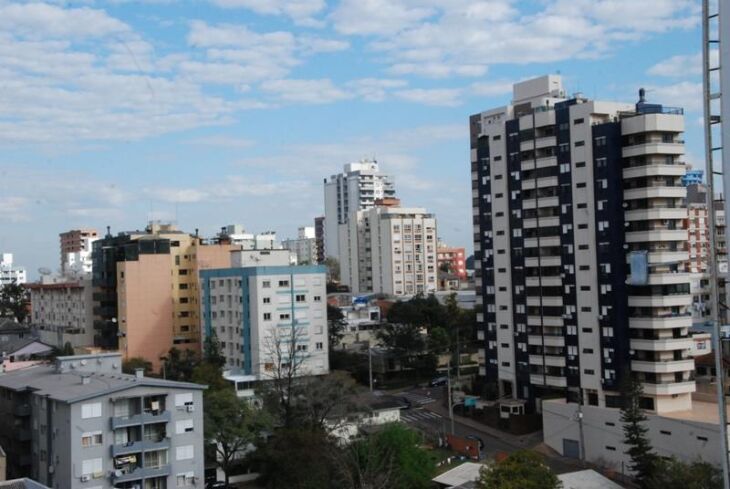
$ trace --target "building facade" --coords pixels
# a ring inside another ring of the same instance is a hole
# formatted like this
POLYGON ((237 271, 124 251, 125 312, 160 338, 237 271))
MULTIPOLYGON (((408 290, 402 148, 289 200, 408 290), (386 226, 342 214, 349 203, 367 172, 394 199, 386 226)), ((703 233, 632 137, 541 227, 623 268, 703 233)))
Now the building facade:
POLYGON ((476 283, 478 292, 478 336, 482 343, 481 378, 504 396, 522 399, 533 409, 538 398, 557 393, 589 405, 612 406, 618 402, 620 381, 628 373, 644 384, 643 408, 663 412, 689 409, 695 387, 688 332, 692 324, 690 282, 688 271, 686 189, 680 180, 685 175, 682 110, 646 103, 642 92, 638 104, 591 101, 578 96, 566 98, 560 77, 551 75, 515 84, 512 104, 470 117, 476 283))
POLYGON ((282 241, 283 248, 289 250, 296 259, 296 264, 318 264, 320 255, 314 227, 307 227, 303 226, 298 229, 298 235, 296 239, 290 239, 282 241))
POLYGON ((289 266, 289 253, 285 250, 250 250, 234 252, 231 267, 201 271, 201 302, 203 306, 204 336, 215 334, 219 340, 229 373, 242 376, 253 381, 264 381, 273 378, 279 367, 296 361, 299 375, 315 375, 326 374, 329 368, 326 302, 326 269, 322 265, 289 266))
POLYGON ((163 357, 171 348, 200 350, 200 313, 198 276, 201 269, 230 266, 230 252, 238 246, 225 243, 207 244, 197 236, 178 231, 174 226, 152 223, 143 231, 125 232, 115 236, 108 235, 94 243, 93 266, 95 345, 119 350, 125 358, 141 357, 151 362, 157 370, 163 357))
POLYGON ((4 285, 15 283, 19 284, 23 284, 27 282, 27 274, 25 268, 14 265, 13 260, 13 253, 3 253, 0 257, 0 288, 4 285))
POLYGON ((237 246, 240 249, 250 250, 265 249, 282 249, 281 245, 277 240, 277 236, 275 232, 269 231, 257 234, 247 232, 243 226, 238 224, 233 224, 222 227, 215 240, 221 244, 229 244, 237 246))
POLYGON ((467 278, 465 248, 451 247, 439 242, 437 250, 437 261, 439 269, 454 275, 460 280, 466 280, 467 278))
POLYGON ((399 199, 380 199, 372 208, 353 213, 348 222, 340 225, 340 267, 342 283, 347 284, 353 294, 380 293, 395 296, 405 296, 435 292, 437 288, 437 233, 435 217, 421 208, 401 208, 399 199))
POLYGON ((59 357, 54 365, 42 365, 6 373, 0 376, 0 442, 8 454, 8 476, 13 477, 29 477, 53 488, 63 489, 120 488, 160 489, 203 485, 203 386, 144 377, 140 371, 137 376, 121 374, 121 355, 107 354, 59 357))
POLYGON ((325 260, 324 244, 325 240, 325 216, 319 216, 314 219, 314 223, 315 235, 317 251, 317 263, 323 264, 325 260))
POLYGON ((90 278, 84 280, 56 283, 35 283, 28 286, 31 297, 31 324, 42 342, 62 349, 68 342, 74 348, 94 346, 94 337, 93 290, 90 278))
POLYGON ((92 260, 91 255, 93 242, 98 239, 98 232, 94 229, 76 229, 59 234, 61 263, 60 271, 62 276, 90 276, 91 272, 92 260))
POLYGON ((324 181, 325 226, 324 239, 325 243, 324 250, 325 257, 334 257, 340 259, 339 226, 348 222, 351 214, 360 210, 368 209, 375 205, 375 200, 395 197, 395 189, 393 179, 388 175, 381 173, 378 162, 374 160, 362 160, 362 161, 345 165, 342 173, 333 175, 324 181))

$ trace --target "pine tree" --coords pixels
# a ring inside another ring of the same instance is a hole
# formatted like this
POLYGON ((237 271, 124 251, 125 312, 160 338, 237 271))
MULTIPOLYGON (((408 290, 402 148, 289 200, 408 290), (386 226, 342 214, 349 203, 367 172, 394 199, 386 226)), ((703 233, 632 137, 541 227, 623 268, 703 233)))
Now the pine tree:
POLYGON ((629 467, 634 473, 635 478, 640 487, 645 488, 654 468, 656 458, 647 435, 648 429, 645 424, 648 418, 639 404, 643 393, 641 383, 632 378, 623 389, 623 405, 621 411, 621 422, 623 423, 624 443, 629 448, 625 453, 630 456, 631 462, 629 467))

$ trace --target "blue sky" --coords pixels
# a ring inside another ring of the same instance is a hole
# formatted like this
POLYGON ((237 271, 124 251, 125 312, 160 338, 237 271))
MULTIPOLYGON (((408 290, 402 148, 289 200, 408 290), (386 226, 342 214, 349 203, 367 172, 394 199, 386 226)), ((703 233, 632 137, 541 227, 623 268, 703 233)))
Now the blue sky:
POLYGON ((176 220, 181 228, 210 235, 225 224, 240 223, 252 231, 276 230, 281 237, 294 236, 298 225, 308 225, 323 212, 322 180, 349 162, 373 155, 396 180, 396 189, 404 204, 424 207, 437 214, 442 239, 471 248, 470 178, 467 116, 510 101, 512 81, 560 71, 569 94, 580 91, 587 97, 634 102, 639 87, 647 87, 649 100, 686 108, 688 161, 702 168, 699 1, 673 0, 197 0, 182 1, 151 0, 0 2, 0 251, 10 252, 34 274, 38 266, 58 267, 58 233, 76 227, 112 228, 112 232, 143 227, 150 218, 176 220))

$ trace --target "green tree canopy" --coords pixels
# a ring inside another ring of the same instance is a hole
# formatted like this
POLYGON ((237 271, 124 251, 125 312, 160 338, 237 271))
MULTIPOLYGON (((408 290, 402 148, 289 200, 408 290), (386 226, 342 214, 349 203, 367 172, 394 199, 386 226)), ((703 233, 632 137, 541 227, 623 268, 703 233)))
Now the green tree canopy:
POLYGON ((663 459, 665 458, 658 458, 655 463, 653 470, 647 481, 646 487, 649 489, 722 489, 723 485, 722 474, 719 468, 706 462, 700 461, 696 461, 689 464, 681 462, 675 458, 663 459))
POLYGON ((651 475, 657 458, 653 451, 647 434, 649 430, 646 426, 647 417, 640 405, 640 401, 643 393, 641 383, 627 375, 622 390, 622 405, 620 418, 623 425, 624 443, 628 448, 626 452, 631 461, 629 465, 639 486, 643 488, 647 488, 647 482, 651 475))
POLYGON ((204 432, 206 443, 216 446, 216 463, 226 475, 226 482, 228 482, 230 469, 234 461, 246 452, 260 436, 269 425, 265 412, 250 407, 248 403, 238 398, 233 389, 224 388, 212 390, 206 393, 204 401, 204 432))
POLYGON ((0 317, 14 318, 17 322, 22 323, 26 318, 28 313, 29 295, 26 288, 14 281, 13 282, 0 287, 0 317))
POLYGON ((544 462, 541 456, 532 451, 520 450, 513 453, 503 460, 484 467, 481 471, 478 485, 479 489, 560 489, 563 485, 557 477, 544 462))
POLYGON ((198 363, 198 358, 196 352, 192 350, 183 350, 173 347, 163 359, 162 373, 164 377, 169 380, 180 381, 191 381, 194 368, 198 363))
POLYGON ((210 334, 206 334, 203 347, 203 358, 205 362, 213 366, 219 370, 222 370, 225 365, 226 360, 222 353, 220 343, 215 330, 211 328, 210 334))
POLYGON ((344 315, 339 307, 328 304, 327 307, 328 335, 329 347, 330 351, 339 344, 343 337, 345 332, 345 328, 347 324, 344 315))
POLYGON ((122 369, 123 373, 130 374, 135 374, 136 370, 139 368, 143 369, 145 375, 149 375, 152 371, 152 364, 148 361, 141 357, 134 357, 127 360, 122 363, 122 369))

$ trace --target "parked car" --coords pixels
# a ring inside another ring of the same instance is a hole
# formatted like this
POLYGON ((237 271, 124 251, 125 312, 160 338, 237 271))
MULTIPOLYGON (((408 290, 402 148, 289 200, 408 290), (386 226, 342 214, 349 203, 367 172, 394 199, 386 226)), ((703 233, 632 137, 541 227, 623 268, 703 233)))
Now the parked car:
POLYGON ((447 385, 448 381, 448 378, 444 376, 445 377, 438 377, 431 380, 429 384, 430 387, 435 387, 447 385))
POLYGON ((213 481, 215 482, 210 482, 206 485, 206 489, 228 489, 228 486, 225 481, 213 481))
POLYGON ((465 438, 473 440, 478 442, 479 446, 479 449, 482 450, 484 449, 485 445, 484 441, 479 437, 474 435, 469 435, 465 437, 465 438))

